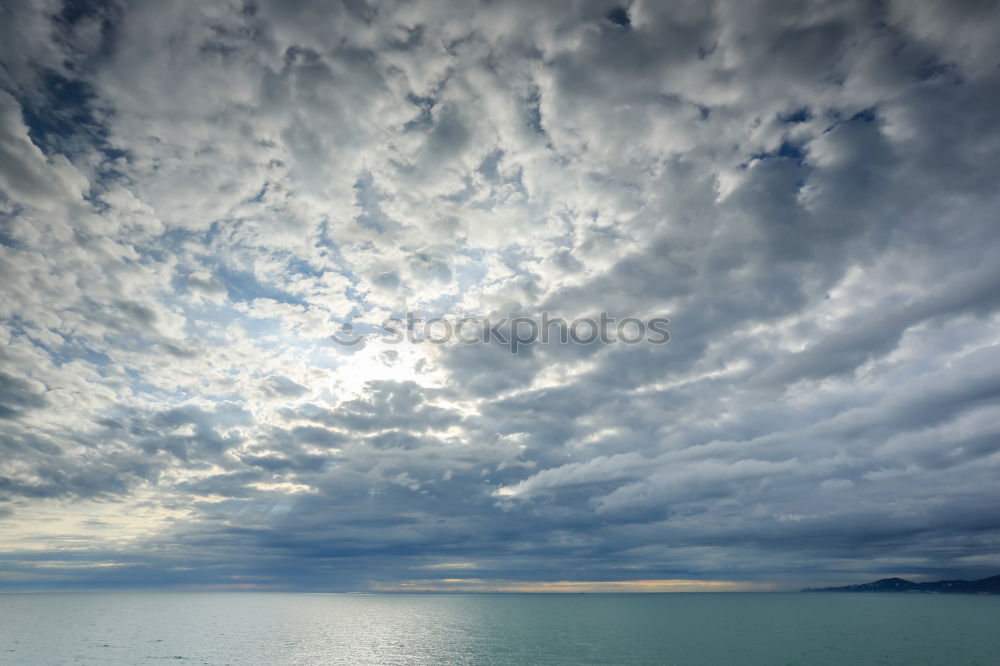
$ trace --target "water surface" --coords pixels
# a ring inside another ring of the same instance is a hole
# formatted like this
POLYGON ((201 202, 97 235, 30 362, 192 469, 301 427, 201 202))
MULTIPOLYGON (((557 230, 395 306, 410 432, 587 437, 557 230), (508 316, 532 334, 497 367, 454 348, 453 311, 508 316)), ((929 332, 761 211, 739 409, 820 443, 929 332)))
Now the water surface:
POLYGON ((1000 597, 955 595, 883 594, 602 594, 324 595, 269 593, 69 593, 65 594, 0 594, 0 663, 7 664, 289 664, 838 664, 1000 664, 1000 597))

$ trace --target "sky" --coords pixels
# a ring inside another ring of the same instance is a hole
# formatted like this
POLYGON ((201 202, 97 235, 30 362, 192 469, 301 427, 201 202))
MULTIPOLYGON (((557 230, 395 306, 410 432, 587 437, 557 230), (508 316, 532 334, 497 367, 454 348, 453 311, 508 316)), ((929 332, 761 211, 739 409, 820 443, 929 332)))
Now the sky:
POLYGON ((196 3, 9 0, 0 14, 0 590, 86 588, 264 589, 344 591, 457 590, 633 591, 790 589, 896 575, 919 580, 1000 574, 1000 115, 1000 10, 992 1, 373 1, 265 0, 196 3), (669 342, 503 344, 390 340, 381 324, 391 317, 592 318, 603 312, 615 318, 669 319, 669 342))

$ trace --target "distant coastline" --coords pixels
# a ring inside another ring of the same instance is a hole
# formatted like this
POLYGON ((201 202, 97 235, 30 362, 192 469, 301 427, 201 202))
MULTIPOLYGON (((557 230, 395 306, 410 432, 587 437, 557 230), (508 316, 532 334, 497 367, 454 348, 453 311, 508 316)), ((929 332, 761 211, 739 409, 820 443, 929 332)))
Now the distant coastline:
POLYGON ((900 578, 886 578, 867 583, 834 587, 804 588, 801 592, 905 592, 938 593, 993 594, 1000 594, 1000 575, 972 581, 962 580, 948 580, 918 583, 900 578))

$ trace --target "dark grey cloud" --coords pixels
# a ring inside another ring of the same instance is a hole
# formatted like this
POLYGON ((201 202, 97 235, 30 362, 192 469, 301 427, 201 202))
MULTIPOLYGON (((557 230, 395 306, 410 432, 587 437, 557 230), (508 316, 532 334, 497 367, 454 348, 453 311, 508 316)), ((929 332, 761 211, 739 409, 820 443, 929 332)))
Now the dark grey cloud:
POLYGON ((320 3, 302 2, 217 3, 183 10, 168 4, 13 2, 0 9, 0 509, 2 584, 135 586, 245 582, 301 588, 368 589, 462 577, 502 581, 702 578, 800 584, 888 575, 976 577, 1000 568, 1000 524, 996 522, 998 298, 995 165, 1000 157, 998 3, 989 1, 693 2, 320 3), (530 345, 392 344, 375 336, 350 349, 329 338, 349 319, 363 332, 404 311, 454 316, 670 317, 669 345, 530 345))

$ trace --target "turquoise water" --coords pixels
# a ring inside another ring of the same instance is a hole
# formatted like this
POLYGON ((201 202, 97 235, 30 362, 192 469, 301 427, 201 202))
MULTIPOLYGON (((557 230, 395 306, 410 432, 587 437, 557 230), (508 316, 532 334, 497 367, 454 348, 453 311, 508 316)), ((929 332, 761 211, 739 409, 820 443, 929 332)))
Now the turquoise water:
POLYGON ((244 593, 72 593, 68 594, 0 594, 0 664, 283 664, 862 664, 1000 664, 1000 596, 850 594, 460 595, 331 595, 244 593))

